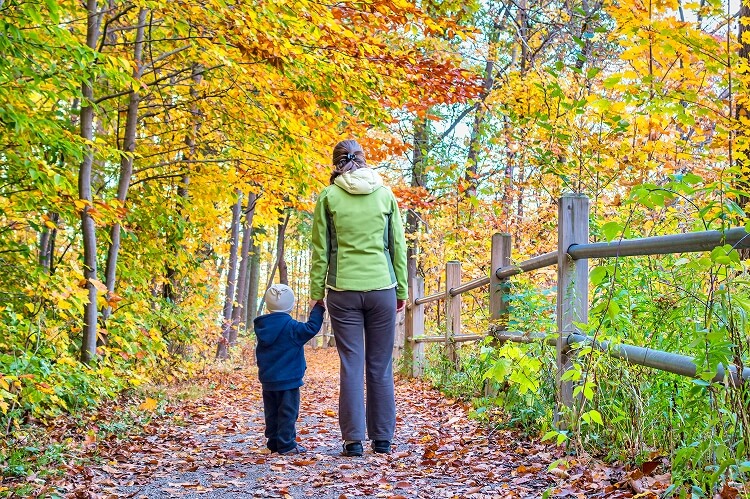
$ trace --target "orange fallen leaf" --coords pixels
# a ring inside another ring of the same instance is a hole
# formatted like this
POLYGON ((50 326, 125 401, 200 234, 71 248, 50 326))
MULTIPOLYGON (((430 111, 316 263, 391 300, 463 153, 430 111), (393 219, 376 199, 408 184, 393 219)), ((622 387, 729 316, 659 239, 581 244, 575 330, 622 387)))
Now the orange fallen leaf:
POLYGON ((156 400, 152 398, 148 397, 147 397, 145 401, 139 405, 139 409, 147 411, 152 412, 156 409, 157 405, 158 405, 156 400))

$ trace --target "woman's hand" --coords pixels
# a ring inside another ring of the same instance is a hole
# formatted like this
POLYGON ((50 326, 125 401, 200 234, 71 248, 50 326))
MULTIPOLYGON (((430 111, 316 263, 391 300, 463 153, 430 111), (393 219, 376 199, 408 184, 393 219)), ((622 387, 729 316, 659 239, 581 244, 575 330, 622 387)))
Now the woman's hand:
POLYGON ((319 304, 325 308, 325 304, 324 300, 310 300, 309 307, 310 311, 311 310, 315 307, 314 306, 319 304))
POLYGON ((396 311, 399 312, 403 311, 405 308, 405 300, 403 299, 397 299, 396 302, 396 311))

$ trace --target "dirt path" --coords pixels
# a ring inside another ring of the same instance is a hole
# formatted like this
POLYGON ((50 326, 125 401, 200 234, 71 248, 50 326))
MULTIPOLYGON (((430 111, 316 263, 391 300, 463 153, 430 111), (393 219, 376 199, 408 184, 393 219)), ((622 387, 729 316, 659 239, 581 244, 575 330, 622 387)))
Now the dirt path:
POLYGON ((467 418, 466 408, 431 389, 422 381, 397 380, 398 421, 395 453, 387 456, 372 453, 368 444, 363 458, 347 458, 340 455, 341 446, 336 415, 338 391, 338 360, 334 349, 308 351, 308 372, 302 392, 301 416, 297 426, 301 443, 309 449, 306 454, 290 458, 268 453, 264 446, 262 402, 254 368, 234 373, 219 381, 210 396, 168 408, 168 414, 145 427, 142 434, 108 446, 101 445, 98 450, 106 464, 71 470, 67 478, 56 485, 68 497, 123 497, 146 498, 191 497, 380 498, 438 498, 541 497, 545 490, 558 497, 630 497, 629 493, 611 488, 608 494, 600 480, 586 480, 585 471, 547 469, 560 455, 560 451, 524 441, 507 432, 489 433, 467 418))

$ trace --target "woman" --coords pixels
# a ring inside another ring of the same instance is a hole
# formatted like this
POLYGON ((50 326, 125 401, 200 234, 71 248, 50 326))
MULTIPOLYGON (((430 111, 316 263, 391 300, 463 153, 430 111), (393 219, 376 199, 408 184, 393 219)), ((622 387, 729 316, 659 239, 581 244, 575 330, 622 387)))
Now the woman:
POLYGON ((333 148, 333 170, 329 185, 320 194, 315 208, 312 232, 311 300, 322 300, 327 289, 327 304, 340 361, 339 423, 344 441, 344 456, 362 456, 365 431, 372 442, 373 452, 390 453, 396 419, 392 358, 397 310, 402 310, 407 296, 406 248, 403 227, 395 197, 376 172, 367 167, 362 147, 355 140, 344 140, 333 148), (367 384, 367 399, 365 403, 364 378, 367 384))

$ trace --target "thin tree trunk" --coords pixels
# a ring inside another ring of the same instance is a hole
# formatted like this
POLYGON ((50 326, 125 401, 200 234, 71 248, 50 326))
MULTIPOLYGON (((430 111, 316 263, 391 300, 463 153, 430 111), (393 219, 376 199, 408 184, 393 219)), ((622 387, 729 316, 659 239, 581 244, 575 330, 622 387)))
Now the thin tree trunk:
POLYGON ((289 212, 286 213, 283 223, 279 225, 277 235, 277 262, 276 266, 279 271, 279 283, 287 285, 289 284, 288 277, 288 271, 284 253, 285 251, 284 245, 285 241, 285 234, 289 219, 289 212))
MULTIPOLYGON (((278 259, 274 257, 269 259, 266 263, 266 280, 267 284, 263 289, 259 289, 260 300, 259 300, 256 312, 256 316, 261 315, 264 306, 265 298, 265 293, 270 286, 273 282, 274 277, 277 267, 278 259)), ((269 254, 270 252, 273 257, 271 242, 267 242, 269 254)))
POLYGON ((245 210, 245 220, 243 228, 243 237, 237 281, 235 302, 237 305, 232 312, 232 318, 229 339, 229 346, 235 345, 237 341, 238 331, 242 314, 243 306, 246 301, 247 285, 247 280, 249 264, 249 256, 250 248, 253 236, 252 227, 255 205, 256 193, 248 193, 247 206, 245 210))
POLYGON ((297 251, 293 259, 294 263, 294 267, 292 273, 295 278, 295 295, 297 298, 295 304, 295 316, 298 320, 301 316, 302 311, 301 304, 304 302, 301 298, 301 273, 300 271, 301 267, 302 253, 301 251, 297 251))
POLYGON ((246 303, 243 320, 246 325, 246 330, 250 330, 250 326, 257 315, 258 297, 260 274, 260 247, 253 238, 253 244, 251 248, 249 277, 248 280, 248 289, 246 303))
MULTIPOLYGON (((97 248, 95 223, 90 214, 93 199, 91 185, 94 154, 92 143, 94 119, 93 94, 94 79, 93 75, 87 75, 82 84, 82 98, 80 117, 80 134, 85 143, 84 148, 84 155, 79 172, 78 184, 79 196, 87 205, 80 212, 84 254, 83 258, 85 283, 88 301, 84 306, 84 310, 81 351, 81 362, 88 363, 96 357, 97 329, 97 289, 94 284, 97 279, 97 267, 96 256, 97 248)), ((87 0, 87 47, 95 51, 100 35, 101 14, 98 9, 97 0, 87 0)), ((93 71, 93 65, 88 70, 93 71)))
POLYGON ((495 26, 489 36, 488 56, 485 68, 485 76, 483 84, 483 91, 480 100, 476 106, 474 123, 471 131, 469 148, 467 158, 467 165, 464 179, 466 186, 464 193, 465 198, 476 197, 479 154, 481 147, 481 141, 487 110, 484 104, 485 99, 489 96, 494 84, 494 71, 496 56, 496 45, 499 35, 499 26, 495 26))
MULTIPOLYGON (((467 164, 464 177, 465 189, 463 193, 464 197, 469 198, 476 197, 477 187, 477 180, 479 153, 481 144, 482 127, 484 123, 486 110, 481 102, 475 112, 475 117, 470 137, 469 151, 467 157, 467 164)), ((491 64, 489 60, 487 66, 491 72, 491 64)))
MULTIPOLYGON (((414 138, 411 175, 411 187, 425 187, 425 156, 427 149, 428 137, 427 118, 416 117, 414 124, 414 138)), ((405 231, 407 235, 407 272, 409 280, 417 276, 417 261, 416 257, 418 252, 416 238, 409 236, 417 233, 419 226, 419 215, 413 209, 407 211, 405 231)))
POLYGON ((237 191, 237 202, 233 205, 230 233, 230 252, 228 264, 227 279, 225 290, 225 300, 223 310, 222 337, 219 342, 216 355, 217 359, 226 359, 228 356, 228 348, 231 326, 231 320, 236 283, 237 263, 238 256, 239 236, 240 216, 242 208, 242 202, 243 194, 237 191))
MULTIPOLYGON (((57 232, 57 228, 47 228, 40 234, 39 253, 39 263, 49 274, 53 274, 53 266, 54 250, 57 232)), ((48 215, 49 220, 56 225, 59 220, 59 213, 51 212, 48 215)))
POLYGON ((519 0, 518 5, 518 12, 517 21, 519 26, 520 34, 521 53, 520 60, 520 70, 521 74, 525 74, 527 70, 527 66, 529 57, 529 41, 528 34, 529 30, 528 13, 528 0, 519 0))
MULTIPOLYGON (((191 109, 193 122, 191 132, 186 139, 187 150, 184 159, 189 161, 194 158, 197 146, 197 139, 200 131, 202 113, 194 103, 191 109)), ((166 280, 163 296, 165 299, 173 303, 177 303, 177 269, 168 264, 165 270, 166 280)), ((199 94, 197 88, 203 78, 203 66, 198 63, 193 63, 191 70, 191 76, 192 82, 190 88, 190 95, 196 104, 199 94)), ((179 217, 182 218, 182 213, 183 207, 188 197, 188 189, 190 181, 190 175, 187 173, 182 175, 178 192, 177 209, 179 217)), ((175 254, 178 250, 177 241, 173 241, 172 246, 172 250, 175 254)))
POLYGON ((48 270, 49 266, 50 258, 48 249, 49 245, 49 241, 51 236, 51 229, 46 228, 40 233, 39 248, 39 265, 48 270))
POLYGON ((262 311, 265 301, 265 291, 273 284, 273 280, 277 269, 278 264, 278 260, 274 258, 274 262, 269 272, 267 284, 264 289, 264 293, 259 302, 258 307, 256 313, 258 315, 262 315, 262 311))
MULTIPOLYGON (((177 269, 167 264, 165 271, 165 282, 162 297, 174 305, 178 302, 178 296, 177 289, 178 285, 177 280, 178 280, 177 269)), ((177 202, 178 206, 177 208, 178 216, 182 219, 182 211, 188 197, 188 191, 190 182, 190 178, 189 174, 184 174, 181 178, 177 193, 178 198, 177 202)), ((172 253, 176 255, 179 250, 179 246, 178 241, 174 240, 170 243, 172 253)))
POLYGON ((268 262, 268 267, 267 274, 267 283, 264 289, 256 311, 257 315, 261 315, 264 306, 265 300, 265 291, 267 291, 274 282, 274 277, 276 273, 280 260, 278 253, 278 242, 279 238, 278 233, 286 224, 279 224, 277 227, 277 243, 276 254, 274 258, 268 262), (271 261, 273 262, 271 265, 271 261))
MULTIPOLYGON (((133 88, 129 98, 123 142, 123 154, 121 160, 117 197, 120 204, 124 207, 132 176, 133 166, 133 158, 136 142, 136 133, 138 122, 138 110, 140 102, 140 93, 137 88, 133 88)), ((119 254, 121 237, 121 225, 118 221, 112 225, 110 232, 110 244, 107 257, 105 275, 105 282, 109 298, 114 292, 115 286, 117 262, 119 254)), ((139 12, 134 51, 134 57, 135 67, 133 71, 133 80, 139 81, 142 75, 142 59, 146 19, 148 14, 148 9, 142 8, 139 12)), ((101 320, 106 321, 112 313, 112 307, 108 304, 103 307, 101 320)))

